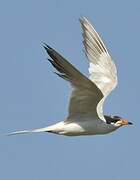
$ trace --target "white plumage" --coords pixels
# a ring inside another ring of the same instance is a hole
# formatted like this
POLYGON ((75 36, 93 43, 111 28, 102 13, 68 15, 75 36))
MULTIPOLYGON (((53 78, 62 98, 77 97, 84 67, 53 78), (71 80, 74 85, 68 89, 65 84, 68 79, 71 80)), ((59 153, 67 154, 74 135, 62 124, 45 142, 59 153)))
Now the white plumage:
POLYGON ((63 121, 47 127, 39 129, 30 130, 18 131, 8 134, 9 135, 28 133, 41 132, 49 132, 69 136, 88 135, 105 134, 111 132, 124 125, 133 124, 117 116, 112 117, 108 116, 104 116, 103 111, 103 104, 105 99, 116 86, 117 84, 117 71, 115 65, 104 44, 100 37, 88 20, 84 16, 80 21, 83 32, 83 43, 85 50, 85 54, 89 61, 89 79, 80 72, 71 64, 52 48, 45 44, 44 47, 51 59, 48 59, 58 72, 56 72, 57 75, 66 80, 69 81, 72 86, 72 92, 69 101, 68 114, 67 118, 63 121))
POLYGON ((84 38, 83 42, 85 49, 85 53, 89 61, 89 77, 91 81, 93 81, 102 92, 104 96, 104 97, 100 102, 98 105, 98 109, 97 110, 99 116, 102 120, 106 120, 104 119, 103 110, 103 104, 105 99, 112 90, 116 87, 117 83, 117 72, 116 67, 103 42, 96 31, 86 18, 81 18, 80 20, 83 31, 83 38, 84 38))

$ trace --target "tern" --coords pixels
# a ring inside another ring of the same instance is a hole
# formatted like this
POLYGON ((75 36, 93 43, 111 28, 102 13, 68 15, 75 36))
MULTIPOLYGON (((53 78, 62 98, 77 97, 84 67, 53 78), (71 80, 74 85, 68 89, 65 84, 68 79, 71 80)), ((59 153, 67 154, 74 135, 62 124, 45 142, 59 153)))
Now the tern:
POLYGON ((82 29, 83 43, 84 47, 84 51, 89 63, 89 79, 84 75, 63 57, 57 52, 52 48, 46 44, 43 45, 50 58, 48 60, 57 71, 56 74, 70 83, 72 88, 72 91, 69 99, 68 116, 62 121, 44 128, 29 130, 18 131, 7 134, 10 135, 30 133, 45 132, 54 133, 60 135, 72 136, 89 135, 101 135, 113 132, 114 131, 123 126, 132 124, 131 122, 118 116, 109 116, 103 114, 103 105, 106 98, 117 85, 117 72, 116 67, 108 51, 100 37, 94 28, 88 20, 84 17, 80 18, 80 22, 82 29))

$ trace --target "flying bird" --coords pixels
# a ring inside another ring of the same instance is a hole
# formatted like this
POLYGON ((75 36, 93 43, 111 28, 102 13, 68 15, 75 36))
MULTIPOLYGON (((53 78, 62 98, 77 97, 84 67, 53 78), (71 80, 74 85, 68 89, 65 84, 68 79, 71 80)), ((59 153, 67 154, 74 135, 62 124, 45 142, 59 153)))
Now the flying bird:
POLYGON ((48 60, 57 71, 56 74, 60 77, 67 81, 71 84, 72 90, 69 100, 68 112, 68 116, 62 121, 44 128, 29 130, 18 131, 7 134, 9 135, 22 134, 27 133, 46 132, 69 136, 91 135, 95 135, 106 134, 112 132, 123 126, 127 125, 131 125, 132 123, 121 117, 117 116, 109 116, 103 114, 103 105, 106 98, 117 85, 117 72, 116 67, 109 53, 102 40, 94 28, 88 20, 84 17, 80 18, 80 22, 82 29, 83 43, 84 47, 84 51, 89 63, 89 79, 78 70, 61 55, 56 51, 52 48, 46 44, 44 44, 44 47, 49 56, 48 60))

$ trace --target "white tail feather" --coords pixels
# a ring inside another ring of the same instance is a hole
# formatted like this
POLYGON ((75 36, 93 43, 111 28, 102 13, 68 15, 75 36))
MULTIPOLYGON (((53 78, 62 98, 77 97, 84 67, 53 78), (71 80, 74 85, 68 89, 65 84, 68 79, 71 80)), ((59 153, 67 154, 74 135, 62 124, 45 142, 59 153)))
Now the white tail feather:
POLYGON ((44 128, 35 129, 31 130, 27 130, 17 131, 6 134, 4 135, 7 136, 15 135, 22 134, 26 134, 33 133, 46 132, 48 131, 48 127, 46 127, 44 128))

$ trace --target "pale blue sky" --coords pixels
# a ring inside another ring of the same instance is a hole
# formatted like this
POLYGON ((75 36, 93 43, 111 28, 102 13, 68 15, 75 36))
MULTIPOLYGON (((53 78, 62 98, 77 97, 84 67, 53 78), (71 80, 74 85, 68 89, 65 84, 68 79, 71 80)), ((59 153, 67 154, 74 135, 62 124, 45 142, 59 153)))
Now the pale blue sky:
POLYGON ((103 180, 139 179, 140 155, 140 143, 139 139, 140 135, 140 123, 139 114, 140 100, 139 96, 140 88, 140 62, 139 58, 140 26, 140 1, 136 0, 124 1, 120 0, 116 1, 109 0, 105 1, 101 0, 70 1, 62 0, 42 0, 38 1, 30 0, 21 1, 17 0, 10 1, 4 0, 0 2, 0 106, 0 132, 4 133, 16 130, 28 129, 46 126, 64 119, 67 113, 67 98, 70 92, 68 83, 53 74, 54 70, 46 60, 47 56, 42 47, 42 42, 46 42, 60 52, 65 57, 83 72, 87 75, 87 62, 82 51, 82 41, 80 25, 78 19, 81 16, 86 16, 94 25, 96 29, 103 38, 118 68, 119 76, 119 85, 105 103, 105 114, 119 115, 134 123, 134 126, 122 128, 112 134, 104 136, 78 137, 68 137, 58 136, 51 134, 41 134, 21 136, 6 137, 0 138, 0 179, 5 180, 30 180, 49 179, 53 180, 58 179, 65 180, 78 179, 82 180, 89 179, 103 180))

